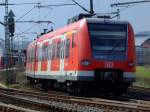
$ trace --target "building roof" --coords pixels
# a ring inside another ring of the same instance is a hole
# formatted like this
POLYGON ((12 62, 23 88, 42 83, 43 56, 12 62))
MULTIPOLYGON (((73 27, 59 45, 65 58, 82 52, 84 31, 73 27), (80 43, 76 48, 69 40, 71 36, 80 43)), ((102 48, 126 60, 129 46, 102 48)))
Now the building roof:
POLYGON ((135 44, 136 46, 140 46, 144 43, 146 42, 146 43, 150 44, 149 40, 150 38, 150 31, 146 31, 144 32, 140 32, 135 35, 135 44))

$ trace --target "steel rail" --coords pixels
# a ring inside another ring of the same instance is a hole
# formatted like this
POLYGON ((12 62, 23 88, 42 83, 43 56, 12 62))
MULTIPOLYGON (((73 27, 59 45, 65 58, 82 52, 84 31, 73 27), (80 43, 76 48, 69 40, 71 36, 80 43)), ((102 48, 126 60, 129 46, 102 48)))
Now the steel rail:
MULTIPOLYGON (((50 94, 47 96, 43 96, 42 94, 39 96, 40 93, 38 93, 38 95, 35 93, 30 94, 30 92, 26 92, 18 91, 21 93, 15 93, 16 90, 11 90, 14 91, 9 93, 6 90, 5 94, 7 92, 7 94, 12 95, 17 95, 16 97, 20 95, 22 95, 22 97, 26 97, 27 99, 28 95, 31 97, 36 98, 40 100, 42 99, 45 100, 49 101, 64 102, 64 103, 77 105, 96 107, 106 109, 115 110, 115 111, 119 109, 119 110, 132 111, 141 111, 146 112, 150 111, 150 106, 145 104, 132 103, 116 101, 100 99, 98 100, 94 100, 93 98, 93 100, 85 98, 76 97, 72 96, 58 95, 50 94)), ((46 105, 49 106, 51 105, 46 105)))
POLYGON ((37 111, 23 108, 12 105, 3 103, 0 103, 0 112, 39 112, 41 111, 37 111))

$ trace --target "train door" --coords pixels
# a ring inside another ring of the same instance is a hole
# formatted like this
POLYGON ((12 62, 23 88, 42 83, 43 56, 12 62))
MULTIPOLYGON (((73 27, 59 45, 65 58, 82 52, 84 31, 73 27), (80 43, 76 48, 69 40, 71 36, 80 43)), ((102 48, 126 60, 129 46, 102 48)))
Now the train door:
POLYGON ((69 55, 69 65, 71 65, 70 68, 72 71, 74 67, 74 59, 75 61, 74 52, 75 54, 74 49, 74 33, 73 32, 69 35, 70 39, 70 43, 69 50, 70 48, 69 55))
POLYGON ((38 46, 36 41, 34 51, 34 76, 35 74, 35 73, 38 69, 38 59, 37 54, 38 56, 37 52, 38 46))
POLYGON ((41 70, 44 76, 46 73, 44 73, 48 71, 47 70, 48 66, 47 68, 48 63, 48 59, 47 61, 48 55, 48 46, 49 42, 47 41, 45 42, 43 42, 42 49, 42 59, 41 63, 42 61, 41 66, 41 70))
POLYGON ((72 71, 74 67, 73 68, 74 64, 73 62, 74 60, 74 54, 73 41, 73 32, 70 32, 66 34, 66 38, 65 51, 65 62, 64 60, 65 66, 65 70, 68 71, 72 71))
POLYGON ((47 57, 48 61, 48 67, 47 74, 50 75, 51 75, 51 65, 52 53, 52 39, 49 40, 48 49, 48 59, 47 57))
POLYGON ((43 44, 39 43, 37 45, 37 73, 35 70, 35 74, 37 75, 38 78, 38 75, 41 75, 41 68, 42 54, 42 45, 43 44))
POLYGON ((55 75, 60 75, 58 73, 60 68, 59 64, 60 65, 59 53, 60 51, 60 38, 55 38, 54 40, 53 38, 52 45, 52 55, 51 68, 52 71, 56 71, 52 73, 55 73, 55 75))
POLYGON ((65 80, 65 76, 64 65, 65 51, 65 46, 66 42, 65 39, 65 35, 62 35, 61 38, 60 51, 60 75, 62 75, 61 81, 64 81, 65 80))

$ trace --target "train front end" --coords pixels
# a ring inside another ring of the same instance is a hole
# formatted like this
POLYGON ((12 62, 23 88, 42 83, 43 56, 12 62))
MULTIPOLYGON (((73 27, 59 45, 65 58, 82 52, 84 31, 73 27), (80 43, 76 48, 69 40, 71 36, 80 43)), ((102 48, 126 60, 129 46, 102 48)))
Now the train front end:
POLYGON ((80 49, 80 69, 86 71, 87 69, 88 73, 91 71, 91 73, 87 79, 92 79, 96 85, 107 88, 110 88, 117 91, 126 91, 128 87, 132 85, 132 84, 135 80, 135 52, 134 35, 133 30, 131 26, 128 22, 121 22, 109 20, 93 19, 87 19, 87 24, 83 26, 84 31, 81 31, 85 33, 81 35, 82 37, 80 41, 82 42, 82 46, 80 49), (88 51, 84 52, 85 50, 89 49, 88 51))

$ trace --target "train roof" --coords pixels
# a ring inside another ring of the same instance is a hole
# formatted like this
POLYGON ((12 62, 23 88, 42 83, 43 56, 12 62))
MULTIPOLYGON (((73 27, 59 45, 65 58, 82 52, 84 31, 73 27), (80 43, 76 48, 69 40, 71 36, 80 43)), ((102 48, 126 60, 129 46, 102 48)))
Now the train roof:
POLYGON ((59 29, 55 30, 52 32, 50 32, 41 36, 42 37, 37 38, 36 41, 40 41, 39 42, 43 40, 43 39, 50 38, 55 35, 59 35, 63 33, 65 33, 69 31, 74 29, 78 29, 80 27, 80 23, 81 21, 85 21, 86 20, 82 20, 80 21, 78 21, 78 22, 67 25, 59 29))
POLYGON ((33 46, 35 46, 33 45, 37 42, 40 42, 48 38, 50 38, 54 36, 55 35, 59 35, 63 33, 67 32, 71 30, 80 28, 80 24, 84 23, 82 22, 92 23, 103 22, 104 23, 105 21, 106 25, 108 23, 112 24, 110 23, 115 24, 126 24, 129 22, 125 21, 115 20, 103 18, 85 18, 83 19, 82 19, 76 22, 65 26, 59 29, 52 31, 54 32, 50 32, 46 34, 45 34, 40 37, 36 39, 34 39, 36 40, 32 42, 28 45, 31 46, 29 48, 33 46))

